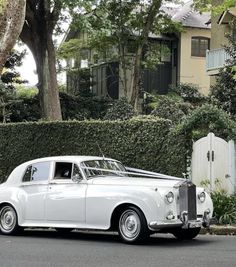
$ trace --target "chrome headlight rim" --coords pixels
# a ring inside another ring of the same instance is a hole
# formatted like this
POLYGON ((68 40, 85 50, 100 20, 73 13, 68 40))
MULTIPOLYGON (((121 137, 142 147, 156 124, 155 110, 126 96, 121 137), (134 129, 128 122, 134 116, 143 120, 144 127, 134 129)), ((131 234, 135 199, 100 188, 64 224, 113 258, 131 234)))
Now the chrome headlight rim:
POLYGON ((206 195, 205 191, 202 191, 202 192, 198 194, 198 198, 201 203, 204 203, 206 199, 206 195))
POLYGON ((171 191, 169 191, 165 196, 166 201, 170 204, 173 203, 175 196, 174 198, 174 193, 171 191))

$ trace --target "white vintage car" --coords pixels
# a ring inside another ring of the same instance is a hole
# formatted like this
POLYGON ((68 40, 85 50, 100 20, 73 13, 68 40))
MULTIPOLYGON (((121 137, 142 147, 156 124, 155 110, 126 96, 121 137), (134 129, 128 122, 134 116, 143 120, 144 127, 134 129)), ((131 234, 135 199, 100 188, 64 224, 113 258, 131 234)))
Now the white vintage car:
POLYGON ((168 176, 152 172, 124 167, 120 162, 109 158, 85 156, 61 156, 33 160, 20 165, 13 170, 6 182, 0 185, 0 230, 2 234, 14 234, 19 230, 29 227, 54 228, 58 231, 68 232, 74 229, 90 229, 118 231, 122 240, 128 243, 138 242, 157 232, 171 233, 179 239, 191 239, 197 236, 202 227, 208 227, 213 211, 213 206, 211 198, 202 188, 198 188, 189 180, 168 176))

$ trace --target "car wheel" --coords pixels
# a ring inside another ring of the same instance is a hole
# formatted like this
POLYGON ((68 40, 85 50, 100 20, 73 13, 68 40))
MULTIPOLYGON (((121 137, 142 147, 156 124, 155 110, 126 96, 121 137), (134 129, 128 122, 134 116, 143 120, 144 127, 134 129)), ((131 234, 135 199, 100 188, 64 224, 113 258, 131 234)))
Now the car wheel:
POLYGON ((146 219, 144 215, 138 208, 131 206, 121 213, 119 220, 119 224, 118 228, 119 234, 122 240, 123 241, 127 243, 135 243, 143 241, 145 241, 149 235, 149 231, 147 225, 146 219))
POLYGON ((15 210, 12 206, 8 205, 4 205, 6 206, 1 207, 0 212, 0 230, 2 234, 4 234, 8 235, 17 233, 17 232, 19 229, 17 215, 15 210))
POLYGON ((201 229, 200 226, 199 228, 183 229, 177 229, 171 233, 178 239, 181 240, 190 240, 196 237, 199 233, 201 229))

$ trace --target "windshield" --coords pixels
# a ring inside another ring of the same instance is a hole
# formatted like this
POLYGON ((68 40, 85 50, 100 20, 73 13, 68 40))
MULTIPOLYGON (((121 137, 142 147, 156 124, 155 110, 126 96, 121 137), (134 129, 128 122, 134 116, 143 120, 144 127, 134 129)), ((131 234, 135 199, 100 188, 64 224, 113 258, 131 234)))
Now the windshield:
POLYGON ((81 163, 81 167, 84 171, 84 172, 86 176, 88 180, 97 176, 121 176, 123 175, 119 172, 124 172, 126 171, 124 166, 119 162, 111 160, 91 160, 89 161, 85 161, 81 163))

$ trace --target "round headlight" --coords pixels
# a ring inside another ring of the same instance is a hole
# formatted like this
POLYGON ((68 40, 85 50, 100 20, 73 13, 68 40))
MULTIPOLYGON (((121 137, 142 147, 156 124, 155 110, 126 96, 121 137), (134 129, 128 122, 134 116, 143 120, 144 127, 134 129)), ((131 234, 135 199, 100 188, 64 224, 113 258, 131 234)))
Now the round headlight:
POLYGON ((206 198, 206 193, 205 192, 201 192, 198 196, 198 198, 202 204, 205 200, 206 198))
POLYGON ((167 195, 166 193, 166 199, 168 203, 172 203, 174 200, 174 196, 173 192, 170 191, 170 193, 169 191, 167 195))

